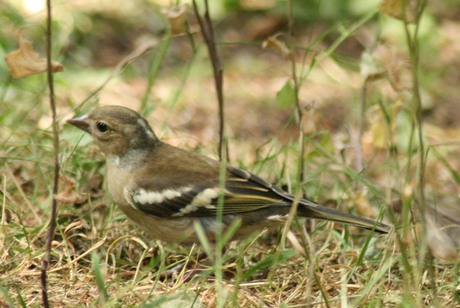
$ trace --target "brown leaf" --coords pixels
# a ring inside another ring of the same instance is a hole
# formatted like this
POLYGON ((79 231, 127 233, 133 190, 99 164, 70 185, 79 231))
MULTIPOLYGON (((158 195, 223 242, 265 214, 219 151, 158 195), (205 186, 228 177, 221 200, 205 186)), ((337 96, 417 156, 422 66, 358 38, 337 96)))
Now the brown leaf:
POLYGON ((361 74, 364 80, 369 81, 385 78, 386 77, 393 89, 398 93, 412 93, 412 85, 411 66, 407 57, 401 53, 397 51, 395 47, 385 44, 381 44, 370 51, 366 51, 362 54, 360 66, 361 74))
POLYGON ((409 23, 415 23, 416 18, 417 14, 417 5, 418 1, 412 0, 382 0, 380 3, 379 8, 381 12, 386 14, 392 17, 405 21, 409 23))
MULTIPOLYGON (((25 77, 43 72, 47 70, 47 62, 46 58, 41 57, 33 48, 32 43, 28 40, 20 33, 18 35, 19 49, 16 50, 5 56, 5 60, 8 66, 9 71, 14 78, 20 78, 25 77)), ((63 71, 63 67, 60 63, 54 62, 52 64, 52 72, 58 72, 63 71)))
POLYGON ((97 198, 103 195, 104 193, 103 189, 102 188, 103 177, 100 173, 96 173, 93 175, 87 180, 85 190, 90 196, 92 198, 97 198))
POLYGON ((183 5, 179 5, 171 7, 167 9, 162 9, 162 13, 167 17, 171 32, 174 35, 181 34, 185 32, 186 30, 186 21, 188 10, 188 6, 189 5, 185 4, 183 5))
POLYGON ((74 190, 75 185, 75 181, 70 178, 65 176, 61 176, 60 179, 62 180, 63 188, 61 192, 56 195, 55 194, 55 199, 60 203, 73 205, 74 204, 80 204, 84 203, 87 199, 87 196, 79 193, 74 190))
POLYGON ((291 54, 290 50, 287 46, 285 42, 281 41, 278 37, 280 36, 278 35, 273 35, 264 41, 262 45, 263 48, 269 48, 280 53, 284 56, 287 56, 291 54))
POLYGON ((387 68, 387 73, 388 79, 392 87, 396 92, 400 93, 404 92, 411 93, 413 88, 412 81, 411 71, 412 69, 408 58, 402 54, 397 51, 394 47, 385 45, 381 45, 377 49, 375 53, 375 57, 381 62, 383 66, 387 68))

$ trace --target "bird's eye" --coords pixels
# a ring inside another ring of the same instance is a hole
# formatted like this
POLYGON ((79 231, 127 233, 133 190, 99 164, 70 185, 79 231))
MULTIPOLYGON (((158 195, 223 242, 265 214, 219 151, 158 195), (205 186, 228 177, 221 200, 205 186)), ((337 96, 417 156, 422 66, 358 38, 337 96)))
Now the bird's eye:
POLYGON ((98 122, 97 121, 96 126, 98 130, 98 131, 103 133, 108 131, 109 129, 109 125, 108 127, 107 123, 103 122, 98 122))

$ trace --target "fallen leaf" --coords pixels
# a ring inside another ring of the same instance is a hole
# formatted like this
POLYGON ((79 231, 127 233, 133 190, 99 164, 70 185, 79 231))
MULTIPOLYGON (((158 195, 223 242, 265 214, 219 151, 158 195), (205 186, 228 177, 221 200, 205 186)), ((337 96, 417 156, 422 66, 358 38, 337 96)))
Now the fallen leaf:
POLYGON ((102 188, 103 177, 100 173, 96 173, 93 175, 87 180, 85 190, 91 197, 92 198, 97 198, 103 195, 104 193, 103 189, 102 188))
MULTIPOLYGON (((28 40, 20 33, 18 34, 19 48, 16 50, 5 56, 5 60, 8 66, 9 71, 14 78, 21 78, 47 71, 47 62, 46 58, 40 56, 33 48, 32 43, 28 40)), ((51 65, 53 72, 58 72, 63 71, 63 66, 59 63, 53 61, 51 65)))
POLYGON ((75 185, 75 181, 70 178, 65 176, 61 176, 60 178, 62 182, 62 187, 61 192, 55 195, 55 200, 60 203, 65 204, 80 204, 84 203, 87 199, 87 196, 79 193, 74 190, 75 185))

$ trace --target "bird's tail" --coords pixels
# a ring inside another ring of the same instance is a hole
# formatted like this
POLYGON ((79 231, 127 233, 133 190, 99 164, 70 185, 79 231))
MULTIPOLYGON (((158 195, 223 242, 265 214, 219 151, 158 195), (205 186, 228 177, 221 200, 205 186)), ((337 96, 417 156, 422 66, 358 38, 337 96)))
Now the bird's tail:
POLYGON ((388 233, 391 229, 391 227, 385 224, 375 221, 357 216, 334 209, 326 207, 305 199, 301 199, 299 203, 298 208, 298 215, 300 216, 319 219, 328 220, 351 225, 370 230, 374 230, 380 233, 388 233))

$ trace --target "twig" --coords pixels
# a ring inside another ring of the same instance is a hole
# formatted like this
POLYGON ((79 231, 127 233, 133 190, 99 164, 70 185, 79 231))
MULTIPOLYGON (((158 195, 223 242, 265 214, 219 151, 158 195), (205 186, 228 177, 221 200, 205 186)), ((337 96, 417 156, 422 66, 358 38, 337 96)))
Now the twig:
POLYGON ((299 183, 303 183, 305 179, 304 168, 305 164, 304 160, 305 150, 305 146, 303 124, 303 112, 301 104, 300 106, 299 95, 300 88, 299 79, 297 73, 296 53, 295 52, 296 49, 294 39, 294 19, 293 12, 292 1, 288 1, 288 16, 289 20, 288 24, 289 38, 289 43, 291 51, 290 55, 291 65, 292 78, 294 86, 294 93, 295 105, 299 124, 298 124, 300 139, 300 145, 299 178, 298 177, 299 183))
POLYGON ((43 307, 48 308, 49 306, 49 302, 47 288, 47 272, 49 264, 51 250, 51 246, 55 230, 56 222, 56 218, 57 202, 55 197, 58 192, 59 178, 60 167, 59 160, 59 140, 58 129, 56 119, 56 111, 54 91, 53 77, 51 63, 52 43, 51 45, 52 37, 51 33, 52 29, 51 0, 46 0, 47 10, 46 46, 47 62, 47 76, 49 91, 50 106, 52 114, 53 145, 54 153, 54 176, 52 196, 51 212, 48 236, 46 246, 45 254, 42 260, 41 279, 43 307))
POLYGON ((194 12, 198 21, 202 33, 207 46, 213 69, 216 90, 218 102, 219 124, 219 139, 218 152, 220 160, 222 160, 224 151, 227 162, 229 160, 228 151, 228 147, 224 140, 224 109, 223 86, 223 69, 217 49, 215 41, 213 26, 209 13, 209 8, 208 1, 204 0, 205 4, 204 18, 199 14, 197 5, 195 0, 193 0, 193 4, 194 12))

